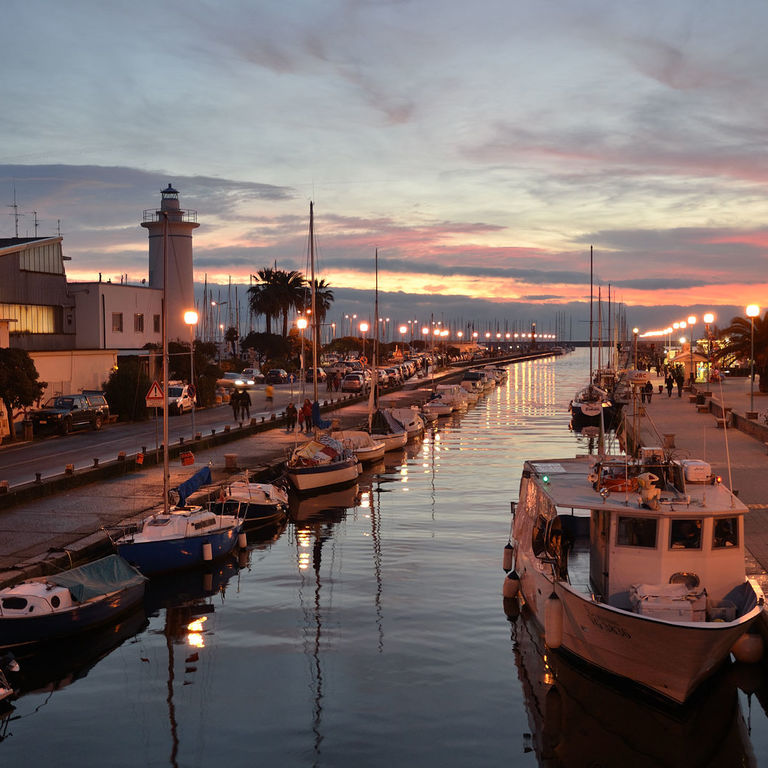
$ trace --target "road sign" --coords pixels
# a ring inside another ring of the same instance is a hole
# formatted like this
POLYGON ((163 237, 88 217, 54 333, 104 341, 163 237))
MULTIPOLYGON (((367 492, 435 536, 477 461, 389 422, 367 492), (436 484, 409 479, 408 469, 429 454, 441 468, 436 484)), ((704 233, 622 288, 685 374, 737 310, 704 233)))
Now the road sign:
POLYGON ((153 407, 163 407, 163 391, 158 382, 154 381, 149 390, 146 396, 146 407, 150 408, 153 407))

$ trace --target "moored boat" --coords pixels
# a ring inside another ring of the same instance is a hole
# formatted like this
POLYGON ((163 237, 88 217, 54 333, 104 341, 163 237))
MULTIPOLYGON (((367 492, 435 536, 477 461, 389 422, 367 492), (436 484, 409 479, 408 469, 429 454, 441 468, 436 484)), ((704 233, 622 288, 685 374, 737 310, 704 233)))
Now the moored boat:
POLYGON ((295 448, 286 464, 286 474, 294 489, 300 493, 320 492, 355 483, 360 471, 358 458, 339 442, 326 435, 320 435, 301 446, 295 448))
POLYGON ((370 430, 372 438, 383 443, 385 447, 385 452, 402 448, 408 441, 408 434, 406 428, 394 417, 389 409, 378 409, 371 414, 370 423, 370 430))
POLYGON ((386 409, 386 410, 398 423, 402 425, 406 432, 406 439, 410 440, 424 433, 425 425, 424 420, 416 406, 407 408, 403 407, 386 409))
POLYGON ((33 578, 0 590, 0 649, 61 639, 110 622, 135 607, 143 598, 146 578, 118 555, 109 556, 53 575, 33 578))
POLYGON ((762 611, 764 599, 760 587, 744 574, 744 506, 728 489, 712 479, 704 462, 678 462, 656 457, 640 460, 585 457, 526 462, 514 515, 514 569, 505 582, 505 596, 512 597, 518 587, 528 608, 544 627, 549 647, 562 649, 614 675, 625 678, 680 704, 727 660, 731 652, 744 659, 758 654, 762 642, 748 631, 762 611))
POLYGON ((383 440, 380 440, 377 435, 373 435, 363 430, 342 430, 331 433, 331 437, 340 442, 350 451, 355 455, 360 462, 369 462, 376 461, 382 458, 386 450, 386 446, 383 440))
POLYGON ((211 505, 213 511, 231 514, 242 519, 245 526, 254 524, 267 522, 286 515, 288 507, 288 493, 277 484, 252 482, 247 479, 234 481, 222 489, 219 499, 211 505))

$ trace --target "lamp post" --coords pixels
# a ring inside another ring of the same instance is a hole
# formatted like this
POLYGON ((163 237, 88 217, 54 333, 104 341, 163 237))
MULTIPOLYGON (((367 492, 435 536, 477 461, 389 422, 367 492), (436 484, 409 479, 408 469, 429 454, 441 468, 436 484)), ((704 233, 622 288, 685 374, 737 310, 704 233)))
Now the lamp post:
MULTIPOLYGON (((301 332, 300 363, 300 371, 301 387, 302 397, 305 393, 305 385, 306 379, 305 370, 304 347, 304 332, 308 325, 308 321, 306 317, 298 317, 296 323, 297 327, 301 332)), ((316 371, 313 371, 313 376, 316 375, 316 371)))
POLYGON ((753 398, 754 382, 754 318, 759 315, 760 309, 758 305, 753 304, 746 306, 746 313, 749 318, 750 316, 751 330, 750 378, 750 412, 754 412, 753 398))
POLYGON ((404 338, 409 328, 405 325, 400 325, 398 329, 401 336, 401 344, 404 348, 405 345, 404 338))
POLYGON ((363 320, 359 325, 359 328, 362 334, 362 357, 366 357, 365 353, 366 343, 366 334, 369 329, 369 324, 363 320))
POLYGON ((711 349, 712 343, 710 331, 710 324, 714 322, 715 318, 714 314, 712 312, 704 314, 703 319, 705 326, 707 338, 707 381, 709 382, 711 378, 711 349))
POLYGON ((697 317, 692 315, 687 318, 688 325, 691 326, 690 335, 689 352, 690 350, 690 366, 689 381, 692 390, 695 379, 695 374, 693 364, 693 353, 694 335, 693 326, 697 321, 697 317))
POLYGON ((192 440, 195 440, 195 415, 196 393, 196 387, 194 383, 194 351, 195 329, 198 322, 198 313, 193 310, 184 311, 184 322, 189 326, 190 330, 190 387, 192 391, 190 392, 192 404, 191 413, 192 440))
POLYGON ((633 366, 636 371, 637 369, 637 354, 638 336, 639 330, 636 326, 633 329, 633 358, 634 362, 633 366))

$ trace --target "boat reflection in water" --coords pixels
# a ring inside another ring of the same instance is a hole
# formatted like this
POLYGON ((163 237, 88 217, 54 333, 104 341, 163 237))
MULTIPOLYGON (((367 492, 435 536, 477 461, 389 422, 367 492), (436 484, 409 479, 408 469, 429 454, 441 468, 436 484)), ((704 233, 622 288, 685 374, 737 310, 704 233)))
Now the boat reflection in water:
POLYGON ((317 519, 333 522, 337 522, 344 518, 347 509, 354 507, 359 503, 359 486, 355 485, 342 489, 309 497, 300 496, 296 494, 289 494, 289 515, 292 521, 298 525, 305 521, 317 519))
MULTIPOLYGON (((518 675, 522 685, 531 733, 524 736, 524 751, 534 751, 540 765, 555 768, 618 766, 625 768, 655 766, 681 768, 685 766, 757 766, 741 709, 733 670, 727 667, 708 681, 685 706, 675 706, 599 673, 567 654, 546 649, 543 636, 529 612, 524 608, 511 623, 511 632, 518 675)), ((509 609, 508 599, 505 604, 508 615, 515 615, 509 609)))

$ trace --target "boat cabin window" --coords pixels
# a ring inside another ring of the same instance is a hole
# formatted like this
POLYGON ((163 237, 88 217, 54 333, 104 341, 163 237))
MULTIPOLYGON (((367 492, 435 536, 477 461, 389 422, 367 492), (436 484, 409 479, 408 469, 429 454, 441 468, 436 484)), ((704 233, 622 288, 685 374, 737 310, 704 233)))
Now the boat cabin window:
POLYGON ((9 610, 23 610, 27 605, 27 601, 25 598, 12 596, 10 597, 2 598, 2 608, 9 610))
POLYGON ((653 518, 639 517, 619 516, 618 520, 616 544, 620 545, 637 547, 656 548, 657 532, 657 520, 653 518))
POLYGON ((702 523, 701 519, 672 519, 670 522, 670 549, 701 549, 701 537, 702 523))
POLYGON ((713 548, 735 547, 738 546, 738 517, 730 517, 715 519, 713 530, 713 548))

